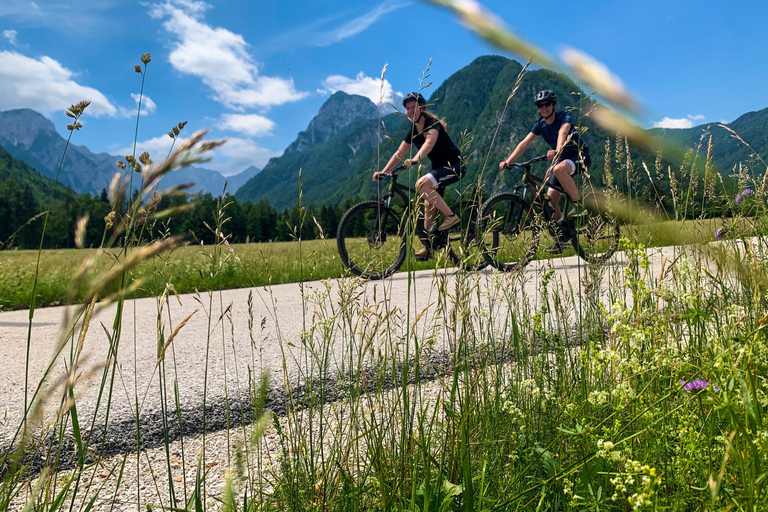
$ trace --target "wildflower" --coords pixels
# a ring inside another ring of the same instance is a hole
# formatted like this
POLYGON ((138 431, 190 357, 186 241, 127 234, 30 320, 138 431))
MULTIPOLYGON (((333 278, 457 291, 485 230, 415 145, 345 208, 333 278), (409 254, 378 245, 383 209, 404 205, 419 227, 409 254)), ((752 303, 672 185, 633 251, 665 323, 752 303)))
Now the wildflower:
POLYGON ((753 189, 747 188, 746 189, 738 194, 735 199, 736 204, 739 205, 744 198, 747 197, 753 193, 753 189))
POLYGON ((718 240, 722 240, 729 236, 730 234, 730 230, 726 228, 721 227, 716 231, 715 236, 718 240))
POLYGON ((708 381, 698 378, 692 381, 688 382, 681 378, 681 386, 683 386, 684 390, 688 392, 699 392, 703 390, 709 386, 708 381))

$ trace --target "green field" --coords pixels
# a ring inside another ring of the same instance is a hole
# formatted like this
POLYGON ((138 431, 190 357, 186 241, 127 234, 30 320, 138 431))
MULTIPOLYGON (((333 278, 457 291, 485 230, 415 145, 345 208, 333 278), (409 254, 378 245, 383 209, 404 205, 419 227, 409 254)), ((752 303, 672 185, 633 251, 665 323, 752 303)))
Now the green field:
MULTIPOLYGON (((180 293, 217 289, 226 289, 315 280, 346 275, 338 254, 335 239, 305 241, 240 244, 231 245, 231 250, 221 246, 188 245, 163 256, 144 262, 134 270, 129 280, 144 279, 134 297, 157 296, 170 284, 180 293), (220 251, 220 262, 217 269, 212 268, 214 251, 220 251), (233 250, 240 261, 231 254, 233 250)), ((36 304, 41 307, 65 304, 71 280, 85 259, 99 254, 97 271, 101 271, 114 264, 114 255, 120 252, 113 248, 108 254, 94 249, 67 249, 63 250, 47 250, 42 252, 36 304)), ((37 258, 37 250, 0 251, 0 308, 7 310, 28 308, 37 258)), ((671 221, 640 226, 623 226, 621 234, 647 246, 666 245, 675 241, 676 235, 685 240, 712 240, 714 231, 722 224, 719 218, 699 221, 675 222, 671 221)), ((419 270, 434 268, 435 262, 418 263, 410 259, 401 268, 419 270)), ((74 302, 84 296, 85 290, 74 290, 74 302)), ((541 246, 537 258, 548 257, 541 246)), ((574 255, 573 249, 568 249, 564 256, 574 255)))
MULTIPOLYGON (((344 275, 335 240, 313 240, 302 242, 287 242, 236 244, 230 247, 240 259, 240 263, 226 247, 190 245, 143 263, 135 269, 130 279, 143 278, 144 282, 134 296, 140 297, 160 295, 168 282, 180 293, 217 289, 226 289, 315 280, 344 275), (212 257, 215 251, 221 251, 221 262, 218 269, 213 268, 212 257)), ((41 307, 64 304, 71 280, 84 260, 99 253, 98 249, 43 250, 41 257, 37 304, 41 307)), ((37 258, 37 250, 0 251, 0 308, 6 310, 28 308, 37 258)), ((102 271, 115 262, 103 251, 99 256, 97 270, 102 271)), ((418 269, 430 268, 430 264, 410 262, 411 268, 418 269)), ((85 290, 75 290, 74 301, 84 296, 85 290)), ((118 250, 109 250, 109 255, 119 254, 118 250)))

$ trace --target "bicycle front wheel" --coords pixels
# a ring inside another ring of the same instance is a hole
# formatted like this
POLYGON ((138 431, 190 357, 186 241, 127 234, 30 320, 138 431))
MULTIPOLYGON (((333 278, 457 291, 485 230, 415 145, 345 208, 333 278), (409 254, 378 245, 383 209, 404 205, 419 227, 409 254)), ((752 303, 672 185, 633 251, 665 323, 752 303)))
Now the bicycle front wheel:
POLYGON ((489 199, 483 206, 478 219, 475 241, 482 250, 487 263, 502 271, 512 271, 523 267, 535 256, 539 241, 540 226, 534 221, 532 206, 524 201, 515 193, 501 193, 489 199))
POLYGON ((389 276, 398 270, 405 260, 406 252, 405 241, 399 215, 381 202, 373 200, 360 203, 349 209, 341 219, 337 233, 337 245, 342 262, 351 272, 366 279, 381 279, 389 276))
POLYGON ((460 265, 464 271, 478 271, 486 267, 488 263, 483 254, 482 246, 477 239, 477 222, 480 206, 475 200, 465 200, 452 210, 459 215, 461 220, 459 225, 450 232, 448 237, 450 247, 449 256, 455 264, 460 265))
POLYGON ((581 258, 590 263, 601 263, 606 261, 614 254, 618 247, 620 235, 619 222, 608 210, 605 203, 598 194, 591 193, 585 196, 584 201, 586 214, 574 220, 573 231, 571 240, 574 247, 581 258))

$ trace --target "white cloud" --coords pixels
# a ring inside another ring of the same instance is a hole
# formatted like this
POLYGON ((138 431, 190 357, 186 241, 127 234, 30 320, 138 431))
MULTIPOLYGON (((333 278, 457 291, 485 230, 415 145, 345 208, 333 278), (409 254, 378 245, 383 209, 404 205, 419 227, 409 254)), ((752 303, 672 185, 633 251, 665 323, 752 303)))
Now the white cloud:
POLYGON ((138 108, 139 101, 141 98, 142 109, 142 114, 150 114, 156 112, 157 108, 156 104, 150 97, 145 95, 142 98, 139 94, 133 93, 130 94, 138 108))
POLYGON ((29 108, 48 114, 64 110, 72 104, 85 100, 90 100, 91 104, 86 111, 87 115, 100 116, 114 116, 119 114, 119 109, 114 105, 98 90, 80 84, 72 79, 78 75, 50 57, 44 56, 37 60, 12 51, 0 51, 0 109, 29 108))
MULTIPOLYGON (((173 144, 173 141, 167 134, 147 140, 137 142, 136 149, 136 156, 146 151, 150 153, 151 158, 155 161, 160 161, 166 158, 173 144)), ((122 159, 127 155, 133 154, 133 145, 115 150, 110 152, 118 157, 122 159)), ((176 144, 178 144, 185 139, 179 138, 176 144)))
POLYGON ((35 28, 44 27, 52 29, 64 37, 73 38, 75 33, 79 38, 88 37, 93 37, 95 33, 102 35, 117 25, 118 21, 107 13, 125 1, 118 0, 101 0, 97 2, 90 0, 69 0, 62 2, 48 0, 43 2, 26 0, 0 0, 0 19, 10 19, 28 28, 35 28))
POLYGON ((15 30, 3 30, 3 37, 5 37, 12 45, 16 46, 17 44, 16 37, 17 39, 18 32, 15 30))
POLYGON ((281 53, 304 47, 321 47, 328 46, 353 37, 366 30, 385 15, 395 10, 408 6, 412 2, 395 2, 391 0, 386 0, 364 13, 350 20, 338 25, 338 20, 342 19, 346 20, 351 15, 350 11, 337 13, 329 17, 318 19, 294 28, 279 35, 259 48, 260 53, 267 54, 281 53), (337 26, 330 27, 333 23, 337 26))
POLYGON ((403 3, 396 4, 390 1, 386 1, 379 4, 369 11, 362 15, 347 22, 340 26, 328 31, 318 33, 312 38, 314 46, 327 46, 335 43, 355 36, 364 31, 386 14, 409 4, 403 3))
POLYGON ((266 165, 270 158, 280 156, 283 152, 276 152, 260 146, 250 139, 242 138, 227 138, 227 143, 216 150, 216 158, 211 162, 204 165, 211 169, 216 170, 225 176, 237 174, 246 168, 253 165, 261 169, 266 165))
POLYGON ((693 127, 695 121, 701 121, 705 119, 705 115, 689 115, 685 118, 677 118, 679 119, 665 117, 660 121, 653 124, 654 128, 684 129, 693 127))
POLYGON ((168 58, 172 66, 179 72, 199 77, 214 93, 214 99, 231 108, 240 109, 247 107, 268 107, 302 99, 307 93, 296 91, 292 78, 260 76, 258 64, 247 51, 248 45, 242 36, 224 28, 209 26, 203 19, 204 12, 209 6, 203 2, 187 0, 170 0, 161 4, 153 4, 149 14, 155 19, 164 19, 163 27, 177 39, 168 58))
POLYGON ((403 95, 393 91, 390 82, 384 78, 383 85, 380 78, 366 76, 364 72, 360 71, 354 78, 349 78, 342 75, 332 75, 327 77, 323 82, 324 92, 334 93, 338 91, 342 91, 348 94, 357 94, 368 98, 377 105, 381 102, 385 105, 389 103, 396 102, 397 97, 401 97, 403 95))
MULTIPOLYGON (((271 157, 275 157, 281 154, 260 146, 250 139, 233 137, 225 139, 226 143, 214 150, 212 160, 195 166, 217 171, 226 176, 237 174, 246 168, 253 165, 262 169, 271 157)), ((158 162, 164 159, 168 154, 173 142, 167 134, 137 143, 136 155, 138 155, 145 151, 149 152, 153 160, 158 162)), ((110 152, 121 159, 133 152, 132 145, 110 152)), ((186 139, 180 138, 176 142, 176 146, 186 139)))
POLYGON ((256 114, 226 114, 222 116, 222 125, 220 128, 234 131, 251 136, 261 136, 270 134, 275 125, 275 122, 263 116, 256 114))
POLYGON ((131 93, 131 96, 135 104, 134 108, 118 107, 119 112, 121 116, 130 118, 136 116, 139 102, 140 97, 141 99, 141 112, 142 116, 154 113, 157 109, 155 102, 150 97, 145 95, 141 98, 139 94, 131 93))
POLYGON ((660 121, 654 123, 653 128, 668 128, 677 129, 690 128, 693 126, 693 122, 687 118, 682 118, 676 119, 665 117, 660 121))

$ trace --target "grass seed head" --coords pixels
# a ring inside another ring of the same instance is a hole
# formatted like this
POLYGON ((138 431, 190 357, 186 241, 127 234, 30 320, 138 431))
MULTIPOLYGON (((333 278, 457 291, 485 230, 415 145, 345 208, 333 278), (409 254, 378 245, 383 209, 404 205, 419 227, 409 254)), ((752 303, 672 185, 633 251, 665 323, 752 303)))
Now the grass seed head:
POLYGON ((149 63, 151 61, 151 57, 149 52, 145 52, 141 57, 141 60, 145 65, 149 63))
POLYGON ((67 111, 67 115, 72 118, 78 118, 90 104, 91 102, 87 100, 84 100, 76 104, 71 105, 67 111))
POLYGON ((137 64, 137 65, 134 66, 134 71, 137 73, 141 74, 142 72, 141 66, 137 64))

